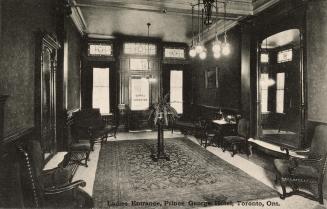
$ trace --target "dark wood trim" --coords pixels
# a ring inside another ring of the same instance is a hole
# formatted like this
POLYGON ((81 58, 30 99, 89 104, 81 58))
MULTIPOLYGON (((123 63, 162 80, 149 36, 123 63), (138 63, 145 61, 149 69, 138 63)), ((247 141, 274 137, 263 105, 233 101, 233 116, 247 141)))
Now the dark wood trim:
POLYGON ((220 109, 222 110, 226 110, 231 111, 240 112, 240 109, 227 107, 213 106, 202 104, 194 104, 197 106, 209 109, 211 109, 219 111, 220 109))
POLYGON ((162 62, 162 64, 174 64, 189 65, 191 63, 189 59, 185 58, 187 59, 180 59, 168 58, 164 58, 162 62))
POLYGON ((10 131, 10 133, 6 135, 0 145, 2 147, 3 147, 9 144, 15 144, 19 143, 20 139, 26 136, 31 135, 34 131, 34 127, 32 126, 30 127, 26 127, 18 128, 12 131, 10 131))

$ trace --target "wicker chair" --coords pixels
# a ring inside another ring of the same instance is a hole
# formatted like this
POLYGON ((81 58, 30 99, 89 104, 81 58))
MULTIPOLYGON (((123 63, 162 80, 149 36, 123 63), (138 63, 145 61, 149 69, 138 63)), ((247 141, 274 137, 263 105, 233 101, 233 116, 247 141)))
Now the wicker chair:
POLYGON ((48 170, 43 170, 44 163, 40 143, 34 140, 29 140, 26 145, 20 145, 17 147, 20 158, 21 181, 22 189, 24 196, 24 206, 27 208, 31 208, 38 207, 45 208, 49 207, 54 208, 77 208, 75 207, 89 208, 93 208, 93 200, 88 194, 79 188, 86 185, 85 181, 81 180, 71 182, 72 178, 72 173, 69 167, 64 167, 68 162, 61 162, 58 167, 48 170))
POLYGON ((323 204, 323 181, 326 168, 327 146, 327 125, 320 125, 315 128, 314 136, 313 137, 311 146, 309 150, 297 151, 296 150, 296 154, 303 157, 293 157, 289 156, 289 151, 287 148, 281 147, 281 150, 286 152, 289 158, 287 159, 275 159, 274 164, 276 171, 276 180, 280 182, 283 193, 279 196, 283 199, 289 196, 294 195, 300 195, 308 198, 314 200, 319 201, 319 203, 323 204), (316 185, 317 187, 318 194, 310 193, 311 185, 316 185), (288 185, 292 188, 292 192, 286 192, 286 185, 288 185))

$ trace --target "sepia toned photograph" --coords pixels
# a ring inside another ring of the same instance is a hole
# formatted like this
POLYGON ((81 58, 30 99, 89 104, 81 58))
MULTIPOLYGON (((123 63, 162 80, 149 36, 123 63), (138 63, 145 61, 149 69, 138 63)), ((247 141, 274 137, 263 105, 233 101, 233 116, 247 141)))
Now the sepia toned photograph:
POLYGON ((260 208, 283 209, 322 209, 327 207, 327 0, 31 0, 0 0, 0 208, 59 208, 156 209, 246 209, 260 208))

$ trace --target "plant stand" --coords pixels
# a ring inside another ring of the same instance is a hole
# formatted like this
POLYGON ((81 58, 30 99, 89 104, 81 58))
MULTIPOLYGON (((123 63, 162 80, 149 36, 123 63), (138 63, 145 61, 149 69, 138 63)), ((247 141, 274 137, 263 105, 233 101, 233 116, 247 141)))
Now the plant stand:
POLYGON ((152 154, 151 157, 153 160, 154 161, 156 162, 161 159, 166 159, 164 160, 170 161, 170 160, 169 156, 165 153, 164 148, 164 135, 163 128, 161 124, 162 123, 158 123, 158 138, 157 143, 158 141, 157 148, 157 153, 152 154))

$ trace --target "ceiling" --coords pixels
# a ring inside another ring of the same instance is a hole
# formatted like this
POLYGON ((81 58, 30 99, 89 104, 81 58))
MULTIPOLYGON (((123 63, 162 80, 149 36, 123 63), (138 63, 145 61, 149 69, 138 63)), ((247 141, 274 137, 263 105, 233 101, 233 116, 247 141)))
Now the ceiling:
MULTIPOLYGON (((86 34, 90 37, 97 38, 108 38, 120 35, 143 36, 147 36, 147 23, 151 22, 150 33, 150 37, 158 37, 165 41, 180 42, 190 42, 192 38, 192 5, 196 4, 198 0, 71 0, 72 10, 73 12, 72 17, 76 25, 82 33, 86 34)), ((237 21, 250 15, 253 15, 265 9, 280 0, 226 0, 226 19, 225 24, 227 29, 235 25, 237 21)), ((215 24, 211 25, 205 33, 206 38, 210 38, 210 33, 212 37, 215 31, 221 31, 224 27, 224 23, 223 19, 224 15, 224 0, 217 0, 218 12, 214 14, 215 24)), ((195 31, 197 31, 197 18, 195 15, 193 26, 195 31)), ((195 14, 197 14, 198 7, 194 7, 195 14)))

